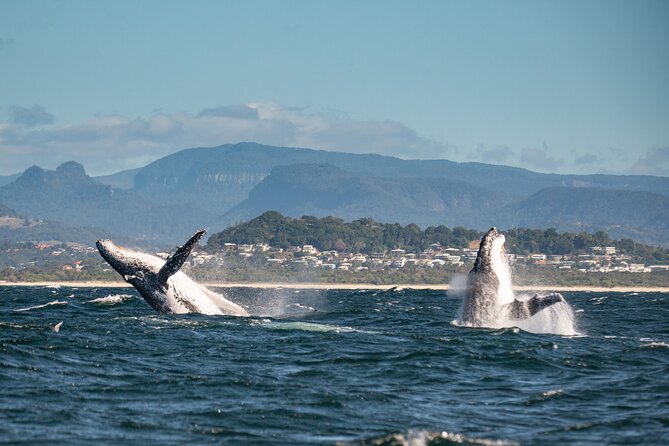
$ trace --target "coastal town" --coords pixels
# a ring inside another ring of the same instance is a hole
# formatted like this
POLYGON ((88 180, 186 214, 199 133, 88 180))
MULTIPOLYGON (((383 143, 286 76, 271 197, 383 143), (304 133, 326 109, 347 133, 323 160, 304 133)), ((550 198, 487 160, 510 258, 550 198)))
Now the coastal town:
MULTIPOLYGON (((263 243, 253 245, 245 244, 226 243, 224 250, 212 253, 202 250, 195 250, 185 264, 192 269, 200 266, 213 267, 222 267, 234 258, 262 265, 271 265, 295 268, 317 268, 325 270, 359 271, 413 268, 448 268, 455 269, 470 268, 476 257, 478 241, 474 241, 466 248, 443 247, 436 243, 421 252, 408 252, 401 248, 369 254, 344 252, 334 250, 320 251, 311 245, 294 246, 289 249, 275 248, 263 243)), ((614 246, 593 246, 590 254, 549 255, 541 253, 522 255, 511 253, 505 255, 510 266, 520 265, 595 273, 625 272, 634 273, 649 273, 655 270, 669 271, 669 265, 658 265, 635 262, 630 255, 618 253, 614 246)), ((13 269, 22 269, 47 265, 58 265, 63 271, 81 271, 93 265, 104 265, 95 247, 76 244, 61 244, 38 243, 4 248, 6 261, 2 268, 13 269), (11 258, 15 262, 8 263, 11 258)), ((169 252, 156 252, 156 256, 166 259, 169 252)))
MULTIPOLYGON (((287 266, 291 265, 306 268, 313 268, 361 271, 411 268, 428 268, 451 267, 457 269, 470 266, 476 259, 479 241, 475 240, 466 248, 443 247, 436 243, 421 252, 408 252, 401 248, 369 254, 345 252, 334 250, 320 251, 311 245, 296 246, 289 249, 274 248, 266 244, 244 244, 226 243, 224 252, 210 253, 195 250, 189 261, 192 267, 213 263, 223 266, 227 257, 234 256, 249 260, 253 259, 262 263, 287 266)), ((669 265, 648 265, 634 261, 632 256, 616 252, 616 248, 594 246, 589 254, 569 255, 549 255, 541 253, 522 255, 510 253, 505 254, 509 265, 534 265, 538 267, 555 268, 564 270, 575 269, 585 272, 598 273, 618 272, 647 273, 657 270, 669 270, 669 265)), ((167 257, 169 253, 157 253, 158 256, 167 257)))
MULTIPOLYGON (((421 252, 411 252, 400 248, 369 254, 332 250, 321 251, 311 245, 294 246, 288 249, 276 248, 265 243, 253 244, 225 243, 223 250, 211 252, 201 249, 195 250, 186 263, 186 267, 191 269, 206 268, 224 268, 228 262, 248 262, 258 266, 280 268, 333 270, 358 272, 369 271, 399 270, 421 268, 447 268, 451 270, 468 270, 476 258, 479 241, 472 241, 467 248, 444 247, 436 243, 421 252)), ((614 246, 593 246, 589 254, 548 255, 543 253, 536 253, 525 255, 510 253, 505 254, 510 266, 531 266, 537 268, 565 270, 576 270, 586 273, 610 273, 614 272, 645 273, 656 271, 669 271, 669 265, 657 264, 647 264, 627 254, 619 253, 614 246)), ((0 270, 21 270, 29 268, 58 268, 64 271, 80 272, 92 267, 110 271, 109 267, 100 257, 95 247, 69 243, 26 243, 5 248, 0 270)), ((165 259, 171 254, 162 250, 153 254, 165 259)))

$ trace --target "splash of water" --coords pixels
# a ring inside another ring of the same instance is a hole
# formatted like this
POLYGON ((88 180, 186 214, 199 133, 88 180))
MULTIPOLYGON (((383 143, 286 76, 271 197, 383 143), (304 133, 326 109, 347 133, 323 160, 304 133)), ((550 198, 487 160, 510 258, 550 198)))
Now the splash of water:
POLYGON ((91 300, 88 300, 87 303, 94 303, 108 305, 114 305, 133 298, 133 296, 128 294, 110 294, 105 297, 96 298, 91 300))
MULTIPOLYGON (((511 271, 503 251, 504 237, 497 240, 498 245, 493 248, 493 253, 500 253, 491 257, 492 266, 497 274, 499 281, 496 303, 498 310, 497 317, 489 324, 488 328, 504 328, 517 327, 528 332, 546 334, 555 334, 567 336, 573 336, 582 334, 577 330, 574 311, 567 302, 556 303, 540 311, 529 318, 521 320, 511 318, 504 306, 512 302, 516 299, 523 301, 532 297, 525 295, 516 296, 513 290, 511 271)), ((460 297, 464 303, 467 276, 455 276, 451 283, 449 288, 454 295, 460 297)), ((461 306, 456 320, 451 322, 455 325, 467 326, 462 320, 462 313, 463 307, 461 306)))
MULTIPOLYGON (((518 320, 509 319, 506 315, 500 319, 501 327, 518 327, 525 331, 533 333, 551 334, 555 334, 567 336, 573 336, 581 334, 577 331, 575 318, 573 310, 567 302, 561 302, 550 306, 540 311, 528 319, 518 320)), ((528 298, 530 296, 522 296, 518 299, 528 298)))
POLYGON ((492 254, 491 259, 492 267, 497 273, 499 280, 497 299, 497 305, 503 305, 514 302, 514 294, 512 285, 510 268, 504 254, 503 246, 506 238, 502 235, 493 242, 492 254))

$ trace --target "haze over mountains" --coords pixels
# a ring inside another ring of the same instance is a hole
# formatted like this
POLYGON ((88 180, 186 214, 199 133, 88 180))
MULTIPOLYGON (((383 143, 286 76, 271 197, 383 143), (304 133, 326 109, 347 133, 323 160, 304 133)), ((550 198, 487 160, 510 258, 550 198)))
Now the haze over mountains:
POLYGON ((73 226, 87 226, 95 233, 114 234, 134 239, 136 243, 180 243, 198 227, 207 227, 213 232, 273 209, 289 216, 315 215, 320 216, 333 215, 348 220, 368 216, 380 222, 416 223, 422 226, 434 225, 461 226, 482 230, 494 225, 503 228, 514 226, 541 228, 553 227, 563 231, 605 231, 615 238, 632 238, 646 243, 669 246, 669 178, 640 176, 542 174, 518 168, 477 163, 458 163, 445 160, 419 161, 376 155, 362 155, 318 150, 274 147, 249 142, 210 148, 186 149, 155 161, 144 167, 94 179, 86 175, 82 166, 71 161, 50 172, 34 166, 0 188, 0 202, 25 217, 45 219, 73 226))

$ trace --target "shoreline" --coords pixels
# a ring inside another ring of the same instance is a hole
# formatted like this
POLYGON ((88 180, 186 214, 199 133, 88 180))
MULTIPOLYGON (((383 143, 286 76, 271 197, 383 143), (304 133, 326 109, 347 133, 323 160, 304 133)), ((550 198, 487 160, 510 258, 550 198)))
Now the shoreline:
MULTIPOLYGON (((450 289, 449 284, 390 284, 386 285, 368 284, 340 284, 318 283, 267 283, 257 282, 241 283, 219 282, 207 282, 202 285, 214 288, 275 288, 324 290, 330 289, 353 290, 387 290, 392 288, 445 291, 450 289)), ((522 291, 591 292, 623 292, 627 293, 638 292, 650 292, 669 293, 669 287, 629 287, 625 286, 603 287, 578 285, 572 286, 553 286, 545 285, 529 286, 513 286, 515 291, 522 291)), ((56 287, 60 286, 82 288, 132 288, 130 284, 118 281, 61 281, 25 282, 16 282, 0 281, 0 287, 22 286, 49 287, 56 287)))

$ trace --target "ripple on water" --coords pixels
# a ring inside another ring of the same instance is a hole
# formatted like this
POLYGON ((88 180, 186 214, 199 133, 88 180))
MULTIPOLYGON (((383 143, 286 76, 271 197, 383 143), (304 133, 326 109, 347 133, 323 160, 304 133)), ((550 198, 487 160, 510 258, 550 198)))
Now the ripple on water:
POLYGON ((614 439, 620 443, 669 444, 669 373, 669 333, 665 327, 669 301, 659 294, 570 293, 564 297, 579 311, 578 326, 588 336, 567 336, 530 332, 514 327, 487 329, 462 327, 453 322, 460 302, 446 293, 405 289, 382 293, 335 290, 324 292, 230 290, 229 296, 253 309, 270 309, 276 316, 243 318, 195 315, 157 315, 133 290, 121 295, 118 289, 77 290, 0 286, 0 438, 9 443, 124 444, 359 444, 363 445, 518 444, 604 444, 614 439), (51 331, 50 324, 65 321, 59 334, 51 331))

